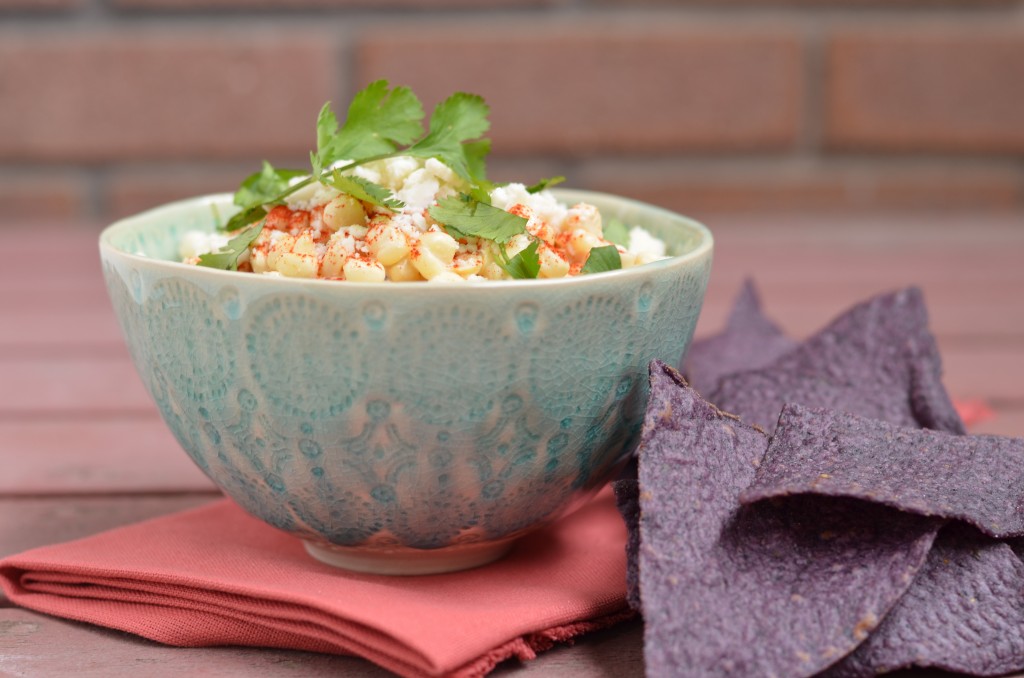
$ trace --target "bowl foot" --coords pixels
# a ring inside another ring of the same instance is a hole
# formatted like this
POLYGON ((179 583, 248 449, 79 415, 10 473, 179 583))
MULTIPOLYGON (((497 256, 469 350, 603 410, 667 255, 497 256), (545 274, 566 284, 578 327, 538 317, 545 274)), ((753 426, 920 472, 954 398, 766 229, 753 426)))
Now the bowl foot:
POLYGON ((510 550, 514 541, 507 541, 460 545, 434 550, 403 548, 386 551, 369 552, 365 550, 304 541, 305 550, 316 560, 329 565, 356 572, 384 575, 421 575, 453 572, 481 566, 498 560, 510 550))

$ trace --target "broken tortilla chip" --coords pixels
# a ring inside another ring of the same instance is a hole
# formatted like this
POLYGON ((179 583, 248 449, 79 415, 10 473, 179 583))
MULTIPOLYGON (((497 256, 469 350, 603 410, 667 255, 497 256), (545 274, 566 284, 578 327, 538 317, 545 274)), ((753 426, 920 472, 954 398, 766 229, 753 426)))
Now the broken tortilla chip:
POLYGON ((965 525, 951 524, 941 531, 925 564, 917 574, 912 585, 875 631, 849 656, 822 675, 828 678, 865 678, 913 666, 940 669, 981 676, 995 676, 1021 670, 1024 660, 1024 565, 1007 544, 985 536, 965 525))
POLYGON ((639 567, 641 600, 645 622, 645 661, 648 676, 811 676, 842 658, 862 642, 903 594, 925 559, 938 528, 937 521, 843 498, 799 497, 741 507, 738 496, 751 483, 768 444, 768 435, 707 403, 670 367, 657 361, 651 364, 651 392, 639 450, 639 567))
POLYGON ((886 422, 823 409, 791 404, 785 406, 754 483, 740 494, 740 502, 747 504, 761 500, 808 493, 861 499, 916 514, 968 522, 992 537, 1024 537, 1024 439, 987 435, 960 436, 938 431, 899 427, 886 422))
POLYGON ((720 380, 726 375, 767 365, 796 346, 797 342, 789 337, 770 319, 761 311, 761 302, 754 282, 748 278, 743 284, 728 318, 725 329, 719 334, 692 342, 682 363, 682 371, 689 384, 702 394, 709 394, 717 387, 720 380))

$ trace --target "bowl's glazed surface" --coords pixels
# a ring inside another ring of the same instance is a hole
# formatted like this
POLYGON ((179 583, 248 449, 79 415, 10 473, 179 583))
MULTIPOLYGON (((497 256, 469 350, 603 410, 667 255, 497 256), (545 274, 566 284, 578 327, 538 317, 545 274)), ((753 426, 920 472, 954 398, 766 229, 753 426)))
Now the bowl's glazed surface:
POLYGON ((692 336, 709 276, 712 240, 705 227, 676 214, 610 195, 555 190, 562 202, 588 201, 600 207, 602 215, 641 225, 666 242, 672 258, 630 269, 572 279, 470 283, 352 283, 293 279, 213 270, 176 263, 177 242, 187 229, 210 230, 231 211, 230 196, 208 196, 168 205, 116 223, 102 233, 100 245, 107 285, 137 369, 170 429, 189 455, 217 485, 250 513, 305 540, 308 551, 321 560, 353 569, 383 573, 436 572, 475 566, 500 556, 517 536, 554 519, 593 494, 620 465, 639 432, 647 390, 647 364, 655 357, 675 365, 692 336))

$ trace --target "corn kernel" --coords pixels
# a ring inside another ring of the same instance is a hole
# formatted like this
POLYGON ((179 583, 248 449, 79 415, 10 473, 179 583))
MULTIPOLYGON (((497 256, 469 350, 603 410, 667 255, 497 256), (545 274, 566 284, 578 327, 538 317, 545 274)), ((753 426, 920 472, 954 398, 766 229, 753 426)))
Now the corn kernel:
POLYGON ((380 262, 354 258, 350 258, 345 263, 343 269, 346 280, 357 282, 383 282, 386 277, 386 272, 384 267, 380 262))
POLYGON ((399 229, 390 225, 375 229, 369 241, 369 251, 385 266, 391 266, 408 256, 410 249, 407 236, 399 229))
POLYGON ((423 234, 411 257, 412 263, 424 278, 429 280, 447 270, 452 263, 454 255, 458 248, 458 242, 448 234, 440 231, 431 231, 423 234))
POLYGON ((598 238, 603 237, 602 221, 600 213, 595 206, 584 203, 579 203, 569 209, 563 226, 563 230, 572 230, 581 229, 598 238))
POLYGON ((334 231, 347 226, 358 225, 362 226, 366 220, 366 215, 361 203, 352 196, 345 194, 341 194, 326 204, 323 211, 323 222, 327 228, 334 231))
POLYGON ((432 283, 439 282, 465 282, 465 278, 451 271, 443 271, 428 280, 432 283))
POLYGON ((296 239, 291 249, 292 253, 307 255, 316 255, 316 245, 312 238, 309 234, 303 234, 296 239))
POLYGON ((617 247, 619 254, 622 268, 629 268, 637 265, 637 256, 622 247, 617 247))
POLYGON ((331 278, 341 278, 343 275, 343 268, 348 258, 348 253, 339 240, 332 243, 325 254, 321 263, 320 270, 321 276, 331 278))
POLYGON ((267 254, 267 267, 271 270, 277 270, 280 257, 283 253, 290 252, 295 242, 295 237, 282 233, 280 237, 272 238, 271 239, 267 254))
POLYGON ((317 258, 313 255, 299 254, 292 252, 285 252, 280 255, 277 262, 276 270, 286 277, 310 278, 316 277, 318 266, 317 258))
POLYGON ((514 256, 529 246, 531 242, 531 238, 525 234, 518 234, 509 239, 505 246, 506 254, 510 257, 514 256))
POLYGON ((454 256, 452 264, 452 271, 463 277, 479 273, 483 266, 484 262, 484 257, 479 251, 460 251, 454 256))
POLYGON ((267 254, 261 249, 253 250, 250 259, 250 264, 254 273, 266 273, 269 269, 267 262, 267 254))
POLYGON ((421 281, 424 279, 408 257, 387 268, 387 278, 396 282, 408 282, 421 281))
POLYGON ((555 251, 546 245, 542 244, 538 249, 539 263, 540 267, 538 277, 543 278, 557 278, 566 276, 569 272, 570 268, 569 262, 555 251))
POLYGON ((581 228, 573 231, 566 244, 566 250, 575 263, 581 263, 585 262, 589 255, 591 249, 596 246, 600 246, 602 242, 598 237, 581 228))

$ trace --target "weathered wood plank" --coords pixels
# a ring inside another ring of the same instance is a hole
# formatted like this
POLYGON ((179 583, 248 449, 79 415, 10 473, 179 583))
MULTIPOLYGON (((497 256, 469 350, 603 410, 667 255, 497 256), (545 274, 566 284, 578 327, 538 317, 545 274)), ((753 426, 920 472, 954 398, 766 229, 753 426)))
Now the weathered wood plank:
MULTIPOLYGON (((1017 279, 997 281, 964 279, 946 274, 940 279, 927 281, 912 272, 878 272, 859 281, 808 277, 795 280, 780 280, 772 273, 783 266, 800 267, 798 262, 748 268, 717 262, 714 267, 701 321, 715 326, 723 321, 741 281, 746 277, 753 277, 761 288, 767 309, 795 333, 803 335, 813 331, 843 309, 874 294, 915 284, 923 288, 932 312, 932 326, 939 336, 959 337, 1024 336, 1024 307, 1016 292, 1024 288, 1024 273, 1017 279)), ((12 348, 42 346, 60 347, 85 344, 123 347, 123 339, 105 292, 99 292, 80 299, 63 299, 59 290, 36 292, 0 303, 0 314, 5 320, 0 326, 0 348, 9 354, 12 348)))
POLYGON ((17 349, 36 350, 41 347, 55 348, 89 346, 104 347, 123 345, 124 339, 110 305, 64 308, 56 311, 41 305, 26 306, 4 313, 4 322, 0 324, 0 351, 7 355, 17 355, 17 349))
POLYGON ((1000 408, 995 410, 993 418, 978 423, 970 427, 969 432, 973 434, 989 434, 1020 438, 1024 438, 1024 407, 1016 407, 1012 408, 1000 408))
MULTIPOLYGON (((799 336, 811 332, 843 308, 871 294, 912 284, 923 286, 933 309, 933 325, 939 336, 966 337, 1005 335, 1024 337, 1024 308, 1015 293, 1024 287, 1024 214, 976 218, 966 216, 853 218, 837 216, 825 218, 731 218, 712 225, 716 234, 716 259, 705 311, 706 321, 716 325, 724 315, 741 278, 754 276, 763 288, 768 308, 799 336)), ((120 345, 122 340, 103 288, 95 242, 97 230, 56 225, 50 229, 12 229, 4 238, 19 248, 49 251, 62 265, 40 277, 34 260, 19 257, 0 271, 0 285, 10 293, 0 299, 0 314, 9 321, 0 324, 0 348, 94 344, 120 345)))
POLYGON ((152 416, 135 419, 91 419, 55 421, 48 419, 0 422, 0 496, 51 494, 176 492, 209 491, 213 485, 180 447, 167 428, 154 412, 152 416))
MULTIPOLYGON (((82 353, 84 348, 97 352, 108 352, 124 348, 124 339, 108 303, 97 306, 78 306, 55 311, 38 306, 18 308, 2 314, 5 320, 0 326, 0 353, 14 357, 44 353, 53 355, 82 353)), ((956 287, 945 293, 937 283, 923 286, 931 315, 931 327, 940 338, 962 341, 989 340, 993 338, 1024 340, 1024 307, 1015 296, 1017 289, 1024 289, 1024 279, 1011 285, 979 285, 972 288, 956 287)), ((795 336, 805 336, 817 330, 846 308, 875 294, 905 287, 919 282, 910 276, 888 284, 874 280, 854 285, 820 284, 810 280, 794 284, 777 284, 755 275, 763 294, 766 310, 795 336)), ((727 275, 715 268, 701 317, 700 332, 705 333, 722 324, 730 308, 736 291, 747 272, 727 275)))
POLYGON ((56 356, 31 358, 20 360, 0 359, 0 381, 5 385, 0 391, 0 413, 5 415, 41 412, 136 413, 150 413, 155 411, 152 399, 146 391, 125 349, 118 353, 89 356, 56 356))
MULTIPOLYGON (((0 670, 16 676, 71 675, 86 677, 137 676, 142 668, 145 675, 155 678, 198 674, 207 678, 232 678, 243 675, 325 677, 384 677, 394 675, 360 658, 293 651, 228 647, 216 648, 179 648, 164 646, 126 633, 52 617, 17 608, 0 609, 0 670)), ((608 676, 631 678, 643 676, 641 622, 633 621, 608 630, 582 637, 572 646, 558 646, 525 663, 511 660, 500 666, 492 676, 557 676, 569 678, 608 676)))
POLYGON ((116 497, 106 496, 82 497, 0 497, 0 558, 40 546, 74 540, 127 524, 196 507, 219 499, 221 495, 212 491, 159 496, 148 496, 143 493, 116 497))
MULTIPOLYGON (((198 675, 210 676, 265 675, 341 676, 392 675, 356 658, 281 651, 234 648, 187 649, 167 647, 119 632, 55 618, 10 606, 0 610, 0 674, 5 671, 18 676, 53 675, 116 676, 144 665, 147 676, 198 675)), ((84 537, 107 529, 198 506, 216 498, 210 494, 155 497, 139 496, 125 497, 0 499, 0 557, 43 545, 84 537)), ((524 664, 512 660, 498 670, 498 675, 619 676, 642 676, 642 627, 638 620, 580 638, 574 646, 559 646, 524 664)))
MULTIPOLYGON (((761 293, 766 312, 795 336, 802 337, 814 332, 850 306, 877 294, 916 285, 922 288, 929 308, 931 328, 940 338, 964 341, 1001 337, 1024 340, 1024 305, 1019 291, 1024 289, 1024 272, 1018 281, 968 281, 947 274, 944 279, 925 282, 919 276, 880 271, 875 276, 857 281, 835 279, 822 272, 819 277, 796 280, 779 280, 775 274, 783 265, 774 264, 757 269, 733 267, 715 262, 698 330, 706 334, 723 324, 742 281, 749 276, 755 280, 761 293)), ((785 265, 800 267, 799 262, 785 265)), ((1019 255, 1024 262, 1024 250, 1019 255)))
POLYGON ((144 675, 156 678, 187 675, 208 678, 234 678, 238 676, 301 676, 315 678, 364 676, 382 678, 394 675, 361 659, 294 651, 230 647, 220 648, 178 648, 161 645, 133 635, 96 626, 61 619, 18 608, 0 609, 0 674, 20 677, 73 675, 85 678, 110 678, 144 675))
MULTIPOLYGON (((106 355, 58 357, 33 357, 17 361, 0 360, 0 380, 6 387, 0 391, 0 420, 20 415, 48 413, 56 415, 96 415, 113 414, 152 415, 155 408, 125 350, 106 355)), ((947 388, 958 398, 985 398, 1004 401, 1024 401, 1024 337, 1019 341, 990 344, 966 343, 940 338, 940 347, 945 368, 947 388)))
POLYGON ((718 238, 738 237, 757 242, 829 243, 836 245, 870 245, 880 247, 895 247, 926 242, 945 247, 974 248, 1002 245, 1024 244, 1024 213, 1017 211, 997 213, 918 213, 906 211, 874 214, 808 213, 780 214, 720 214, 712 216, 704 221, 718 238))

